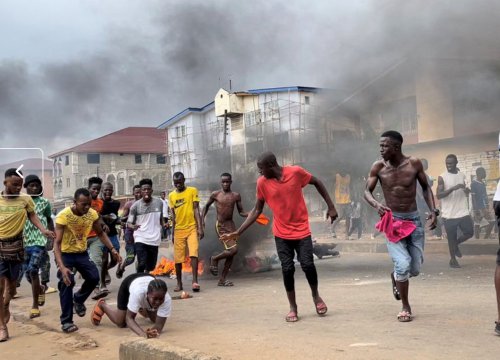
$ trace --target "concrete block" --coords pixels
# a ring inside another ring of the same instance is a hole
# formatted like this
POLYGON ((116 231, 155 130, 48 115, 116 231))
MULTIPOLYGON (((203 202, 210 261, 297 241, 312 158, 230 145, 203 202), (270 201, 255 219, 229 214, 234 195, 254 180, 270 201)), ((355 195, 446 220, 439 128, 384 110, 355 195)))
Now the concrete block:
POLYGON ((221 357, 209 355, 193 350, 177 347, 167 343, 163 340, 159 339, 141 339, 137 340, 129 340, 125 341, 120 344, 119 355, 119 360, 220 360, 221 357))

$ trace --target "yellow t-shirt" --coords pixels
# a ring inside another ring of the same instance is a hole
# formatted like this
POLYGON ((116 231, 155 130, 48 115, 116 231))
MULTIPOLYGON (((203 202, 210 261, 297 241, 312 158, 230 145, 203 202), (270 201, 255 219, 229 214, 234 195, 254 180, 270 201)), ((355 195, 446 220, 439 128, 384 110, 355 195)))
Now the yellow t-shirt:
POLYGON ((14 237, 23 231, 25 223, 27 219, 28 213, 34 212, 35 205, 31 197, 28 195, 22 193, 15 197, 5 197, 0 194, 0 240, 14 237))
POLYGON ((93 223, 100 217, 95 210, 91 209, 83 216, 78 216, 73 213, 71 207, 67 207, 59 213, 56 218, 56 224, 65 226, 62 239, 61 248, 62 253, 81 253, 87 251, 87 241, 88 235, 92 228, 93 223))
POLYGON ((194 201, 199 203, 198 190, 193 187, 188 187, 183 191, 178 193, 176 189, 169 194, 169 206, 175 213, 175 230, 183 230, 191 228, 196 226, 196 220, 194 214, 194 201))

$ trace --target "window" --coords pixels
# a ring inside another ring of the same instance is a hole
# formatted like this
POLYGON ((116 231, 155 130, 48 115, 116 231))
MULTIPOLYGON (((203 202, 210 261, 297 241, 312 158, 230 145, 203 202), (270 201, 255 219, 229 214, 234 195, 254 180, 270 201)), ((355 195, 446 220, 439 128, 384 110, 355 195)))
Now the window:
POLYGON ((90 164, 100 164, 100 154, 87 154, 87 163, 90 164))
POLYGON ((142 164, 142 155, 140 154, 135 154, 135 164, 142 164))
POLYGON ((309 96, 305 96, 304 99, 305 105, 309 105, 310 103, 310 98, 309 96))
POLYGON ((66 187, 69 188, 70 186, 70 178, 66 178, 66 187))
POLYGON ((159 164, 166 164, 166 160, 165 155, 161 154, 157 154, 156 157, 156 163, 159 164))
POLYGON ((65 166, 68 166, 69 164, 69 155, 66 155, 65 158, 65 166))
POLYGON ((175 127, 175 134, 177 138, 183 137, 186 136, 186 126, 184 125, 179 126, 175 127))
POLYGON ((179 163, 181 164, 188 163, 189 161, 189 155, 186 153, 183 153, 179 154, 179 163))
POLYGON ((257 124, 260 123, 261 123, 261 114, 260 110, 255 110, 257 111, 252 111, 244 114, 245 126, 246 127, 252 126, 257 124))

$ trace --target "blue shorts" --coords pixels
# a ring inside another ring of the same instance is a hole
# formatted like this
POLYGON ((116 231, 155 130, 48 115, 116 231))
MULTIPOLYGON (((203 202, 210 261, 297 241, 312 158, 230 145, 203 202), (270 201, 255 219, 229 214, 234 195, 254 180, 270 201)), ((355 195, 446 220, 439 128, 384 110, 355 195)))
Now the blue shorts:
POLYGON ((46 251, 46 248, 41 246, 29 246, 25 248, 25 253, 24 258, 23 271, 29 276, 32 274, 38 274, 44 259, 44 255, 46 251))
POLYGON ((0 279, 4 277, 11 281, 13 280, 17 280, 21 271, 23 263, 19 262, 10 261, 4 260, 0 260, 0 279))
MULTIPOLYGON (((117 235, 112 235, 114 236, 108 236, 114 248, 119 252, 120 250, 120 243, 117 235)), ((103 252, 105 251, 109 251, 103 244, 102 246, 103 252)))

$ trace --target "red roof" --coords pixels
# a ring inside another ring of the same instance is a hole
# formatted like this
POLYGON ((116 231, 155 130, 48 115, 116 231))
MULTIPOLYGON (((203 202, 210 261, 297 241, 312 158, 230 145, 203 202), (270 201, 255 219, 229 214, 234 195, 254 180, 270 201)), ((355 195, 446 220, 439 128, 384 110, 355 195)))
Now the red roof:
POLYGON ((128 127, 101 137, 51 155, 48 157, 52 158, 69 152, 86 153, 131 153, 136 154, 147 153, 164 154, 166 151, 166 131, 158 129, 154 127, 128 127))

